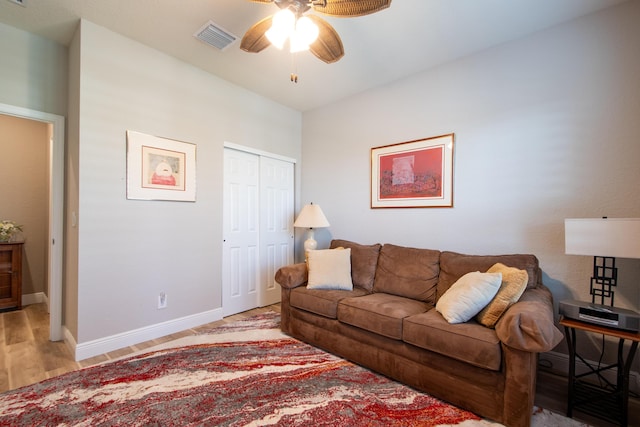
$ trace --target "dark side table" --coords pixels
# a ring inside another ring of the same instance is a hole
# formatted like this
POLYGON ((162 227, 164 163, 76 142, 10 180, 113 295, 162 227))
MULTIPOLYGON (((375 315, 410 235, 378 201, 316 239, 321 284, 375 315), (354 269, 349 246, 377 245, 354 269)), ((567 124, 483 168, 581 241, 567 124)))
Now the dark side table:
POLYGON ((23 242, 0 242, 0 311, 17 309, 21 309, 22 305, 22 262, 23 242))
POLYGON ((628 419, 629 373, 640 339, 640 333, 615 329, 562 317, 559 323, 564 326, 569 349, 570 364, 569 368, 567 416, 571 418, 574 408, 586 413, 627 427, 628 419), (619 339, 618 345, 617 362, 613 364, 604 366, 594 366, 581 357, 576 351, 576 329, 619 339), (609 369, 616 369, 617 382, 613 384, 601 374, 609 369), (576 358, 580 359, 589 370, 579 375, 575 373, 576 358), (631 345, 625 359, 624 350, 624 344, 625 340, 631 341, 631 345), (597 376, 597 382, 587 382, 582 379, 591 376, 597 376))

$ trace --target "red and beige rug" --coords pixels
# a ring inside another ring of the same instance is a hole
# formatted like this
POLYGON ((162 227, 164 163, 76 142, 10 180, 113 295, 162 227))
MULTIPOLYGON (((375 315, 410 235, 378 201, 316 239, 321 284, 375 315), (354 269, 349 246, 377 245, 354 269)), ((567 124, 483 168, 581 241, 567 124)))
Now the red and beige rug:
MULTIPOLYGON (((499 426, 460 409, 308 345, 287 337, 278 331, 278 313, 266 313, 261 315, 211 330, 189 339, 191 344, 176 348, 162 348, 121 360, 69 373, 30 386, 0 394, 0 426, 244 426, 442 426, 499 426)), ((551 414, 538 411, 547 418, 542 425, 571 425, 572 420, 557 416, 558 424, 551 414)))

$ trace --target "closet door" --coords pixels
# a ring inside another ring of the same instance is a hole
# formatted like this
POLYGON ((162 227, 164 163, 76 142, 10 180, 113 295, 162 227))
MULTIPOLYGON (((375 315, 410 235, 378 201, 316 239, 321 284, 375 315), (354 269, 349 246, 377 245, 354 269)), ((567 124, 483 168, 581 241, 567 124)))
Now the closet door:
POLYGON ((260 266, 261 276, 259 297, 261 306, 269 305, 280 301, 281 288, 275 281, 275 273, 280 267, 293 263, 294 251, 293 245, 294 239, 293 225, 294 217, 294 163, 262 156, 260 162, 260 230, 260 266))
POLYGON ((226 316, 252 309, 258 307, 260 273, 259 268, 259 204, 260 156, 236 150, 224 148, 224 159, 223 256, 223 315, 226 316))
POLYGON ((225 148, 224 155, 223 260, 223 315, 227 316, 280 301, 280 287, 275 281, 274 276, 279 267, 293 263, 294 253, 294 235, 293 231, 294 209, 294 163, 290 161, 230 148, 225 148))

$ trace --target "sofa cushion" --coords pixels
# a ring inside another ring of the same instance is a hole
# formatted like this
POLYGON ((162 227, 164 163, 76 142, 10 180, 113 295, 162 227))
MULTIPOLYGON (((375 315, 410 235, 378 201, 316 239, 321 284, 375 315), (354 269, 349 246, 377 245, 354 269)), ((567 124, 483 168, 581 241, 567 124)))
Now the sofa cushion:
POLYGON ((482 368, 498 371, 501 367, 501 346, 495 330, 487 328, 473 321, 460 324, 450 324, 434 309, 427 312, 408 317, 403 320, 403 340, 408 343, 482 368))
POLYGON ((311 250, 307 251, 308 273, 307 289, 348 290, 353 290, 351 274, 351 249, 311 250))
POLYGON ((508 267, 501 263, 497 263, 488 270, 487 273, 496 272, 502 273, 502 282, 497 294, 485 308, 478 313, 476 320, 481 324, 487 327, 493 328, 499 319, 510 306, 517 302, 526 288, 528 277, 526 270, 508 267))
POLYGON ((440 252, 436 250, 412 248, 386 244, 381 249, 376 272, 373 291, 395 295, 433 304, 435 303, 436 287, 440 271, 439 262, 440 252))
POLYGON ((337 319, 337 306, 340 300, 345 298, 366 295, 370 292, 358 287, 354 287, 352 291, 336 290, 324 290, 308 289, 305 287, 298 287, 291 290, 289 304, 293 307, 314 313, 326 317, 333 319, 337 319))
POLYGON ((333 239, 330 246, 332 248, 342 247, 351 249, 351 271, 352 281, 355 286, 358 286, 370 291, 373 289, 374 279, 380 250, 382 246, 380 244, 368 245, 363 245, 345 240, 333 239))
POLYGON ((342 299, 338 305, 338 321, 381 335, 398 340, 402 340, 402 321, 405 317, 424 312, 432 307, 426 303, 394 295, 379 293, 375 293, 366 296, 342 299))
POLYGON ((440 255, 440 274, 437 287, 437 298, 440 298, 447 290, 450 286, 466 273, 474 271, 486 271, 495 264, 499 263, 527 271, 528 277, 527 288, 535 287, 538 282, 539 266, 538 259, 533 255, 490 255, 486 256, 476 255, 468 255, 445 251, 440 255))
POLYGON ((502 273, 498 272, 494 273, 483 273, 475 271, 465 274, 449 288, 445 294, 439 299, 436 305, 436 310, 450 323, 463 323, 475 316, 492 300, 500 288, 502 280, 502 273))

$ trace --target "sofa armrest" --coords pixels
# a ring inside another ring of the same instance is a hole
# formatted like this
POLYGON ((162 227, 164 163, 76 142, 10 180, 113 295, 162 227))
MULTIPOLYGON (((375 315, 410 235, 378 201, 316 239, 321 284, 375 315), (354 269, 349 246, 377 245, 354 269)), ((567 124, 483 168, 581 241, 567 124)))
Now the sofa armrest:
POLYGON ((562 341, 564 337, 560 330, 554 325, 553 305, 551 292, 544 285, 540 284, 534 288, 527 289, 517 303, 511 306, 498 322, 495 328, 498 338, 505 344, 519 350, 537 353, 549 351, 562 341))
POLYGON ((282 267, 276 272, 275 277, 276 282, 281 285, 282 288, 291 289, 306 284, 308 277, 308 273, 306 263, 299 263, 282 267))

